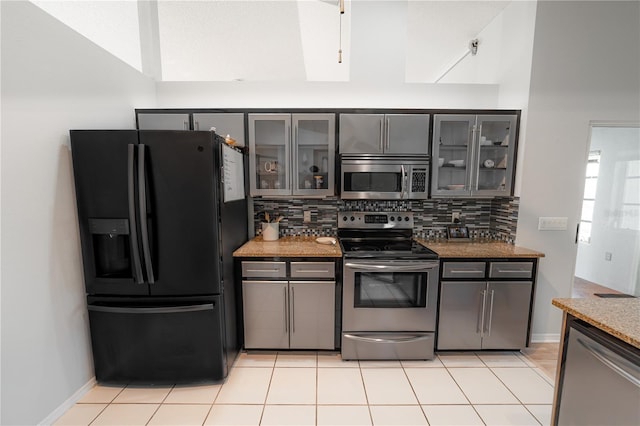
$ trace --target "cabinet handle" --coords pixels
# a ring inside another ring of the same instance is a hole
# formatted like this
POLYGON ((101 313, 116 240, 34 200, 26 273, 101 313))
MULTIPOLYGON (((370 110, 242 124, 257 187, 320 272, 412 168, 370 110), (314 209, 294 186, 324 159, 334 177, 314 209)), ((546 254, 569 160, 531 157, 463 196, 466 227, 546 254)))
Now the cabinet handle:
POLYGON ((277 272, 281 271, 278 269, 247 269, 246 272, 265 272, 270 273, 277 272))
POLYGON ((189 130, 189 123, 188 121, 184 121, 183 124, 184 130, 189 130))
POLYGON ((480 125, 478 129, 474 126, 473 134, 471 142, 471 157, 468 165, 471 170, 469 172, 470 186, 471 191, 478 190, 479 170, 479 162, 480 150, 476 148, 476 141, 479 145, 479 136, 482 132, 482 125, 480 125), (476 173, 474 178, 473 173, 476 173))
POLYGON ((198 131, 200 130, 199 127, 199 122, 194 120, 194 130, 198 131))
POLYGON ((380 123, 379 142, 379 148, 380 152, 383 152, 383 130, 384 120, 382 119, 380 119, 380 123))
POLYGON ((295 297, 294 288, 292 287, 290 288, 291 294, 291 307, 290 311, 291 321, 292 333, 295 333, 295 297))
POLYGON ((491 336, 492 320, 493 308, 494 296, 495 290, 491 290, 491 294, 489 312, 489 318, 487 330, 487 336, 491 336))
POLYGON ((466 274, 471 273, 475 274, 478 273, 484 273, 484 271, 476 270, 452 270, 449 272, 454 273, 466 274))
POLYGON ((477 332, 483 334, 484 328, 484 315, 486 304, 486 290, 482 290, 481 293, 482 296, 481 309, 480 308, 477 324, 477 332), (479 322, 479 326, 478 328, 478 324, 479 322))
POLYGON ((283 288, 284 296, 283 294, 284 300, 284 314, 283 316, 284 320, 285 334, 289 333, 288 332, 288 312, 287 291, 287 287, 283 288))
POLYGON ((390 146, 390 119, 388 118, 386 118, 386 137, 385 135, 386 141, 386 150, 389 150, 390 146))

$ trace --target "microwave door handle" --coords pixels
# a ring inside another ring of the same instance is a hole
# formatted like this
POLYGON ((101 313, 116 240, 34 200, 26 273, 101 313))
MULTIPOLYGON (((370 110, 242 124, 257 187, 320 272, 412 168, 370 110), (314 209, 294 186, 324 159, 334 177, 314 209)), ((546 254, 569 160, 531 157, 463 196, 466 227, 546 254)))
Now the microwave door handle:
POLYGON ((401 165, 402 183, 401 194, 401 198, 405 198, 405 196, 408 197, 407 186, 407 175, 406 170, 404 165, 401 165))

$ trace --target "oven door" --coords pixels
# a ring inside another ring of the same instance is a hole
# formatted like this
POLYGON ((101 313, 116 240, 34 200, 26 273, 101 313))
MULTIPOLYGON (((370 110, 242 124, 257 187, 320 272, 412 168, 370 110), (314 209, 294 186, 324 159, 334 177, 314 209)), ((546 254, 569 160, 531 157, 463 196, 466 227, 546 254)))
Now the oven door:
POLYGON ((344 332, 359 331, 379 332, 384 331, 406 332, 411 331, 435 331, 439 262, 428 260, 366 260, 346 259, 344 264, 343 289, 343 328, 344 332))
POLYGON ((343 160, 341 166, 341 198, 346 199, 400 199, 405 198, 407 181, 407 172, 403 166, 399 164, 375 164, 369 161, 348 160, 343 160))

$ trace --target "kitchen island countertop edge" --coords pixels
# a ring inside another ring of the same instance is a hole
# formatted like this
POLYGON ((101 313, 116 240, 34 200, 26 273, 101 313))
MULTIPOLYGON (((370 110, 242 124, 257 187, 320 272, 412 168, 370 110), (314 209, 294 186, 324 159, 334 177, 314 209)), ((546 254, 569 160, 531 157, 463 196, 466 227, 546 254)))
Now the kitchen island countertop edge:
POLYGON ((613 336, 635 347, 640 349, 640 298, 595 298, 556 298, 552 299, 552 304, 569 314, 588 323, 613 336))

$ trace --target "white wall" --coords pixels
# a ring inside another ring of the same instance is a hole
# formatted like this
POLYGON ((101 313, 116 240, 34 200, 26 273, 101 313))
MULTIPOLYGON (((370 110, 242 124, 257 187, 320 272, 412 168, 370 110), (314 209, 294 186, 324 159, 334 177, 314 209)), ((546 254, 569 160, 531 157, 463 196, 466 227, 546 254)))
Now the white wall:
POLYGON ((537 8, 525 153, 522 174, 521 197, 516 244, 544 252, 547 256, 540 261, 532 331, 534 339, 557 338, 561 324, 561 311, 550 304, 553 297, 570 297, 576 255, 575 232, 580 215, 583 191, 590 121, 635 121, 640 115, 640 51, 638 47, 640 2, 560 2, 540 1, 537 8), (539 216, 554 216, 569 217, 569 226, 567 231, 537 231, 539 216))
POLYGON ((626 179, 626 172, 630 162, 640 163, 640 127, 612 126, 598 126, 592 127, 589 151, 599 151, 601 155, 595 199, 590 243, 579 243, 575 275, 586 280, 600 284, 627 294, 638 294, 640 287, 637 287, 638 277, 638 265, 640 261, 640 224, 639 209, 624 211, 623 201, 636 202, 640 196, 637 179, 634 184, 626 179), (625 200, 625 192, 629 196, 635 196, 633 200, 625 200), (604 259, 606 252, 611 254, 611 260, 604 259))
POLYGON ((42 422, 93 378, 93 370, 81 268, 80 251, 68 133, 71 128, 134 128, 134 107, 155 106, 155 84, 28 2, 2 2, 1 25, 2 51, 2 182, 2 256, 1 263, 2 297, 1 306, 2 370, 2 425, 35 424, 42 422))
POLYGON ((157 86, 158 108, 345 108, 496 108, 498 93, 498 85, 426 84, 411 84, 391 82, 363 83, 319 82, 159 82, 157 86))

